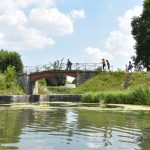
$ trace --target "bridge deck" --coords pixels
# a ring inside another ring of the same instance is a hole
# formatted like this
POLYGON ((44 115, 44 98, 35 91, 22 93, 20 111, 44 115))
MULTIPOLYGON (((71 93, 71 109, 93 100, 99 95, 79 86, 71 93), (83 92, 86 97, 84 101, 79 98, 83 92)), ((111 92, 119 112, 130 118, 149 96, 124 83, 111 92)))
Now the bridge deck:
POLYGON ((30 74, 44 72, 57 72, 61 73, 62 71, 62 73, 67 72, 75 72, 79 71, 77 72, 88 71, 92 71, 101 70, 102 68, 100 63, 73 63, 71 67, 71 70, 66 70, 67 66, 66 64, 62 63, 63 64, 55 65, 56 66, 49 64, 45 65, 33 66, 25 66, 24 69, 24 73, 30 74))

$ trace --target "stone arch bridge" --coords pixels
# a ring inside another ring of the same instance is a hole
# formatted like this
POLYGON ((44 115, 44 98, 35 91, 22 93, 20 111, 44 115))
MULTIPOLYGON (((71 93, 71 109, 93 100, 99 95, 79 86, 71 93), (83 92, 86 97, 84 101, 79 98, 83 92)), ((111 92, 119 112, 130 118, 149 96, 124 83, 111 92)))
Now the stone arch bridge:
POLYGON ((54 66, 47 64, 49 65, 31 66, 25 66, 24 69, 24 74, 23 74, 18 77, 18 81, 19 83, 23 88, 27 94, 38 94, 38 80, 45 78, 45 79, 56 76, 57 75, 64 75, 73 77, 77 79, 77 86, 78 86, 88 79, 96 75, 97 72, 102 70, 101 65, 100 63, 73 63, 71 67, 71 70, 66 70, 66 64, 61 64, 54 66))

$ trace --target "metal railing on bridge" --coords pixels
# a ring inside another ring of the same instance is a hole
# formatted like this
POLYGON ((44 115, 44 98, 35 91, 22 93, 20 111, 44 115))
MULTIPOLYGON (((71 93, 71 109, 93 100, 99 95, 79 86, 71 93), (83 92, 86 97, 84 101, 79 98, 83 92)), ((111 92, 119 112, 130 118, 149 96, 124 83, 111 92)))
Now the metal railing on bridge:
MULTIPOLYGON (((24 69, 24 73, 30 74, 31 73, 41 72, 48 71, 54 71, 58 70, 59 71, 63 71, 67 70, 67 66, 66 63, 63 63, 58 66, 54 66, 50 64, 43 65, 33 66, 25 66, 24 69)), ((100 63, 72 63, 71 68, 72 71, 91 71, 102 70, 102 67, 100 63)))

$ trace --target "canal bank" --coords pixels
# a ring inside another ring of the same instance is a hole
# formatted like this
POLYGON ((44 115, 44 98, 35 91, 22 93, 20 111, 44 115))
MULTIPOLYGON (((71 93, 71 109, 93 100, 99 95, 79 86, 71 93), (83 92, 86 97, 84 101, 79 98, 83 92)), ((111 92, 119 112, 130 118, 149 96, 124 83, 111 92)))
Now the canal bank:
POLYGON ((0 104, 5 104, 14 103, 12 102, 17 103, 21 103, 36 102, 42 101, 49 102, 57 101, 72 102, 80 102, 81 100, 82 94, 52 94, 50 95, 18 95, 2 96, 1 94, 0 99, 0 104))

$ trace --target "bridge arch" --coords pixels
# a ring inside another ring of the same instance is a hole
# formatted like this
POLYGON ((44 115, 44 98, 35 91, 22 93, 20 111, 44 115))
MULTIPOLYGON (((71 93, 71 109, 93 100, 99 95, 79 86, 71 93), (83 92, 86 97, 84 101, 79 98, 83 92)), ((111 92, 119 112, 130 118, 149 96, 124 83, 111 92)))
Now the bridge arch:
POLYGON ((96 70, 99 68, 101 68, 101 65, 98 63, 73 63, 72 66, 72 70, 66 70, 66 64, 61 64, 61 66, 59 67, 56 68, 58 69, 50 68, 52 67, 48 65, 34 66, 24 67, 24 77, 21 77, 19 80, 21 86, 23 87, 27 94, 37 94, 38 92, 38 85, 37 81, 44 78, 48 78, 60 75, 62 74, 63 75, 70 76, 76 78, 77 78, 77 85, 79 85, 81 84, 88 79, 94 76, 97 72, 96 70))
POLYGON ((77 76, 78 72, 76 71, 46 71, 48 72, 44 71, 46 72, 32 73, 30 75, 30 81, 35 81, 45 78, 56 77, 54 76, 63 75, 70 76, 76 78, 77 78, 77 76))

